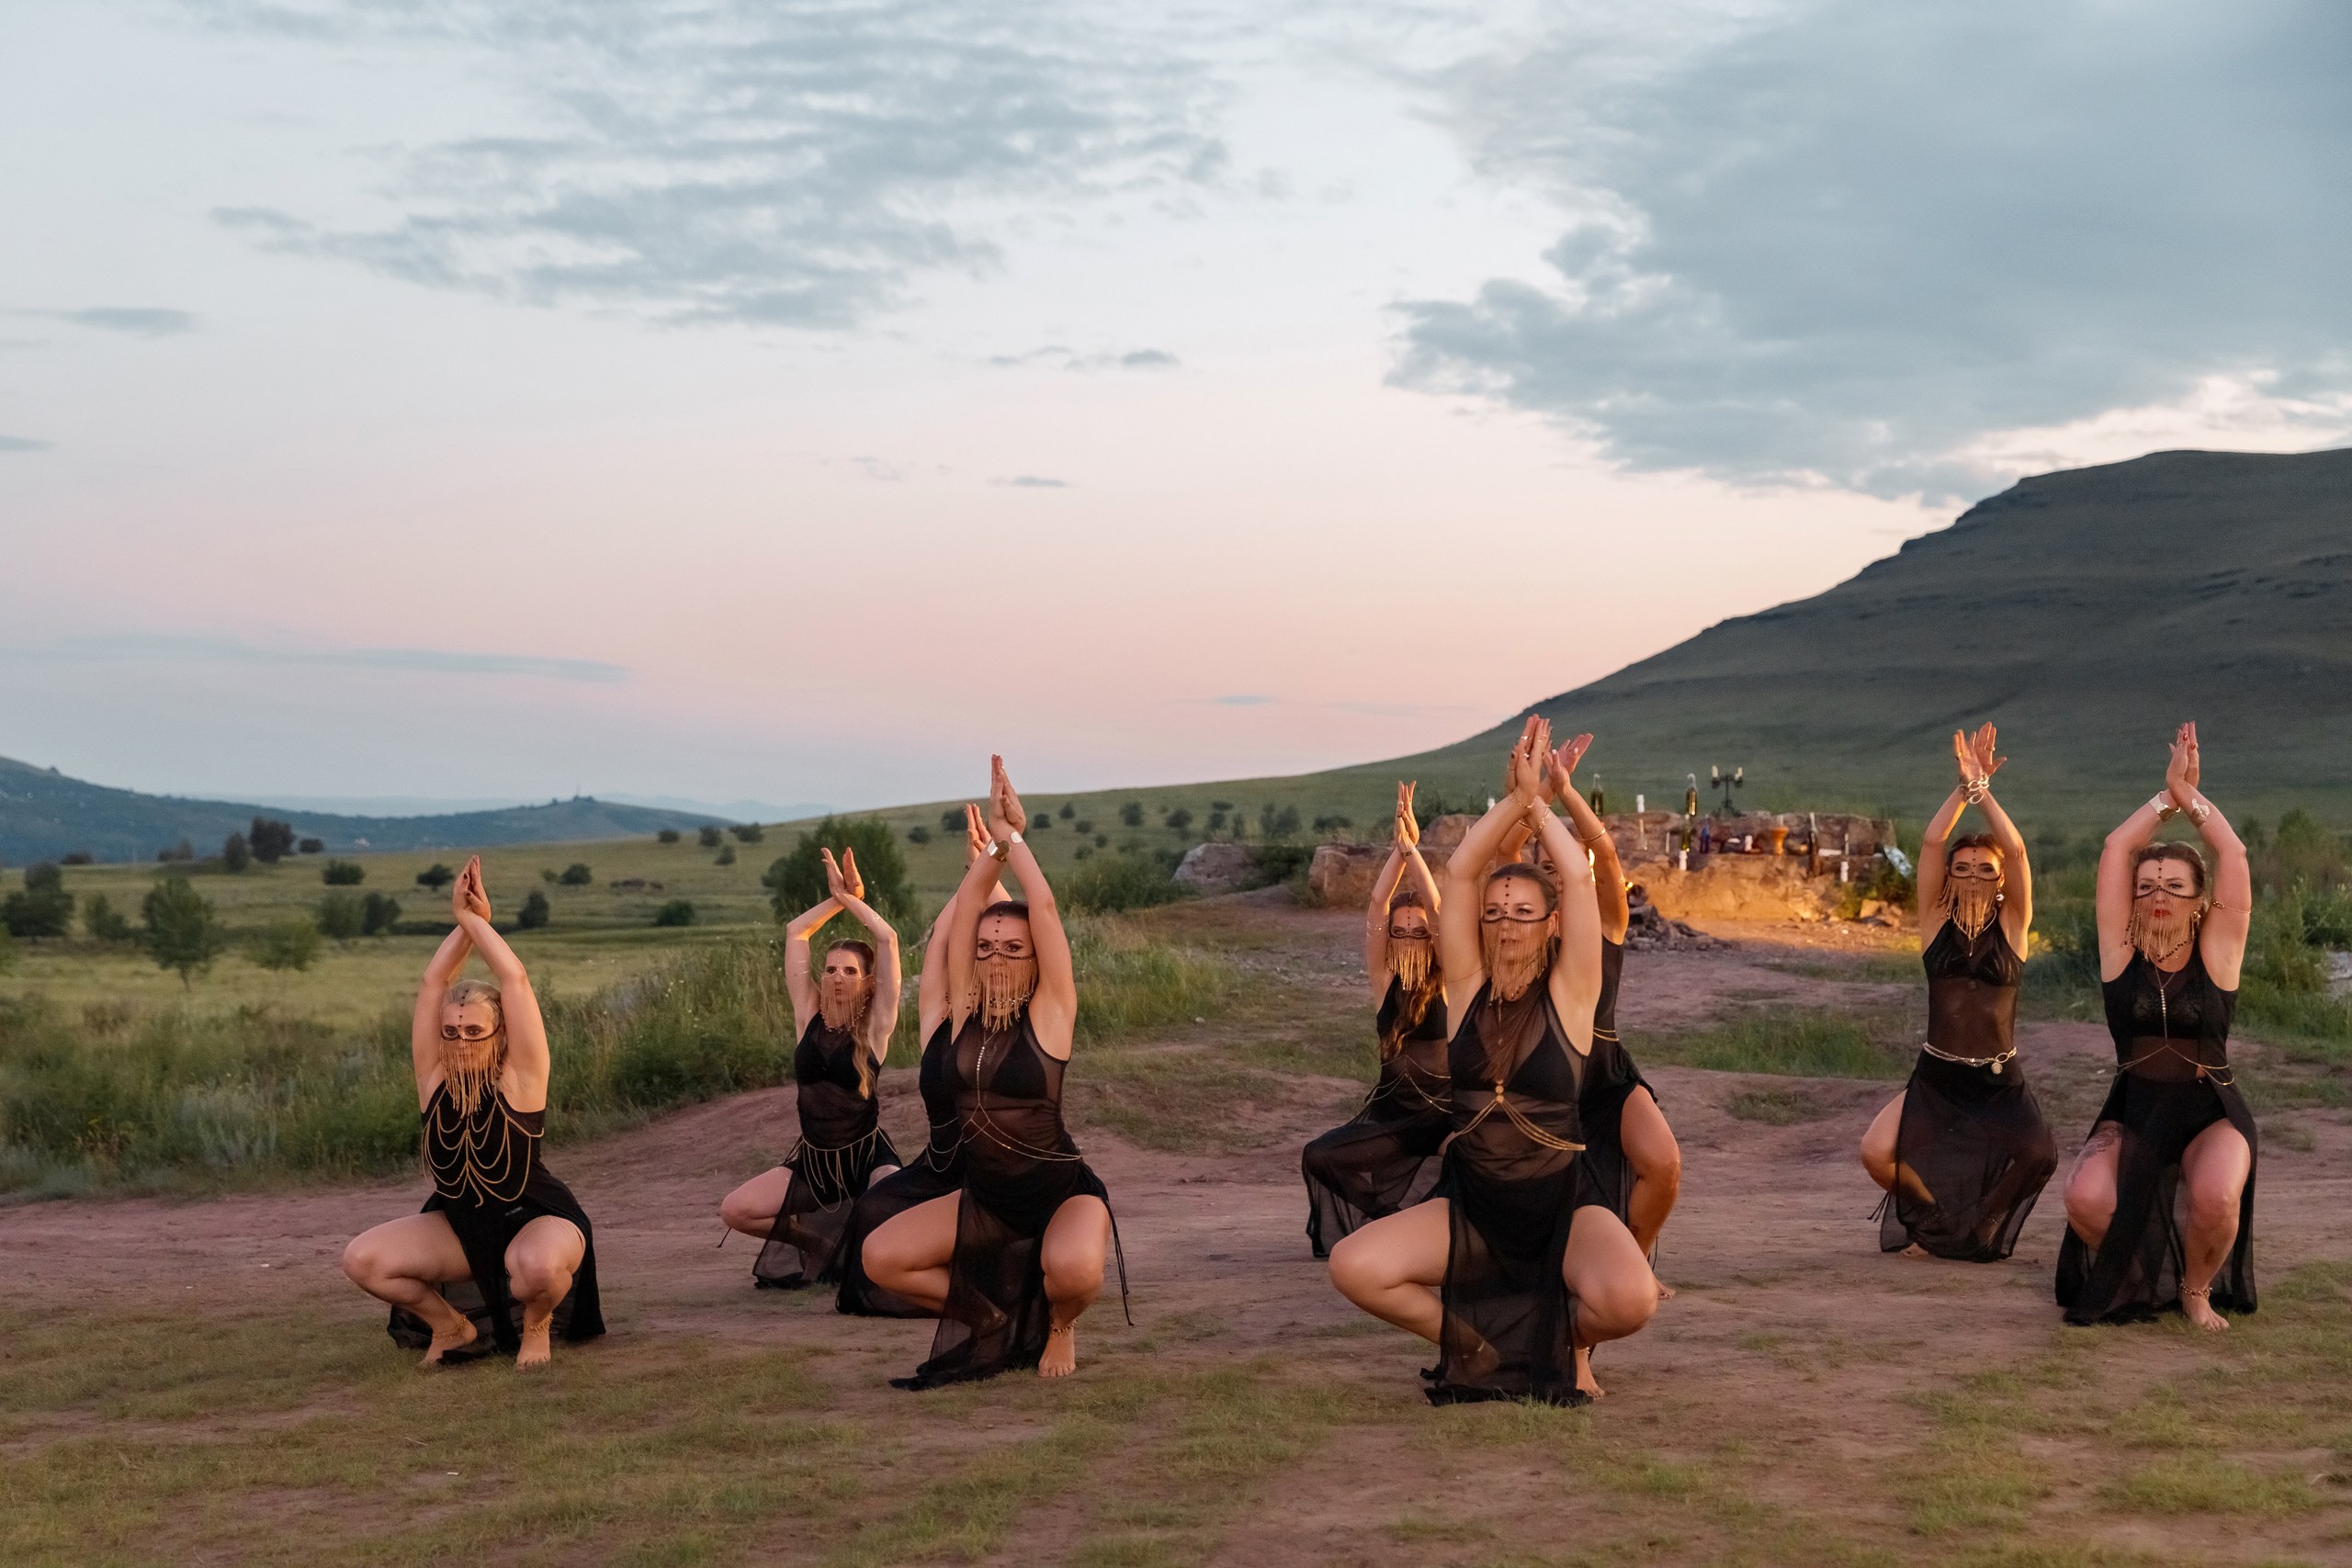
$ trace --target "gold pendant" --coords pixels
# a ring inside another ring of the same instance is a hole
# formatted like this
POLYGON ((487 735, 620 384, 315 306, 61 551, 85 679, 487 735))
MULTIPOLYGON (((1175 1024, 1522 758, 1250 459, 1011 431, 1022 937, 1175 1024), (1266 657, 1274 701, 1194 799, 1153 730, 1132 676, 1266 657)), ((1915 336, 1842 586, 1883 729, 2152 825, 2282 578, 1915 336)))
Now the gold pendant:
POLYGON ((1996 1059, 1992 1064, 1992 1072, 1996 1076, 2002 1073, 2003 1067, 2003 1063, 1996 1059))

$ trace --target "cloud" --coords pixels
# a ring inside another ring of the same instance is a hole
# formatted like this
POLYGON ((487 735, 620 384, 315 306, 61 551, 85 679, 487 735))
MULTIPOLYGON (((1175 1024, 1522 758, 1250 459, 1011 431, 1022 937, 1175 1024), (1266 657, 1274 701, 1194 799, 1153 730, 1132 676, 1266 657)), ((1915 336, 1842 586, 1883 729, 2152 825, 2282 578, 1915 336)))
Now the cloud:
POLYGON ((2352 10, 2315 0, 2213 7, 2185 0, 1998 0, 1966 7, 1893 7, 1853 0, 1755 6, 1750 0, 1686 0, 1555 14, 1544 31, 1424 78, 1484 175, 1547 192, 1567 216, 1541 275, 1493 277, 1466 298, 1404 301, 1398 383, 1482 397, 1552 417, 1634 469, 1701 469, 1733 480, 1825 482, 1881 493, 1971 494, 1984 471, 1973 454, 2002 431, 2063 428, 2105 412, 2192 400, 2211 378, 2263 378, 2271 396, 2323 405, 2352 387, 2352 299, 2336 274, 2352 240, 2352 206, 2331 197, 2352 118, 2340 71, 2352 53, 2352 10))
POLYGON ((348 0, 290 13, 279 6, 229 0, 204 8, 218 26, 345 44, 390 37, 466 56, 477 73, 516 83, 511 96, 533 131, 455 139, 395 155, 390 220, 356 227, 264 207, 224 207, 214 218, 268 251, 338 258, 418 284, 530 304, 620 306, 666 321, 839 328, 905 301, 928 273, 985 274, 1000 263, 994 225, 1013 199, 1073 204, 1212 178, 1224 169, 1225 151, 1208 128, 1218 94, 1197 64, 1133 35, 1114 10, 1081 16, 1046 0, 823 0, 784 7, 735 0, 662 7, 627 0, 543 0, 436 5, 348 0))
POLYGON ((1236 707, 1270 705, 1277 700, 1271 695, 1256 694, 1238 694, 1222 695, 1207 699, 1212 705, 1236 707))
POLYGON ((1121 356, 1118 363, 1122 369, 1168 369, 1179 367, 1180 362, 1174 355, 1157 349, 1144 349, 1128 353, 1121 356))
POLYGON ((986 363, 996 368, 1016 368, 1039 364, 1054 365, 1071 371, 1088 372, 1109 369, 1150 371, 1181 368, 1181 360, 1171 353, 1156 348, 1080 354, 1063 345, 1049 344, 1018 354, 990 355, 986 363))
POLYGON ((411 672, 534 679, 603 684, 625 682, 630 671, 624 666, 598 660, 407 648, 272 645, 212 637, 134 634, 110 634, 69 637, 37 645, 0 646, 0 659, 81 665, 148 661, 230 663, 353 668, 411 672))
POLYGON ((89 328, 146 337, 163 337, 195 332, 199 324, 198 318, 188 311, 160 308, 99 307, 40 312, 53 319, 89 328))
POLYGON ((991 482, 1012 488, 1040 489, 1060 489, 1069 488, 1068 482, 1057 478, 1023 474, 991 482))
POLYGON ((16 453, 28 453, 52 449, 53 443, 42 440, 0 434, 0 454, 16 453))

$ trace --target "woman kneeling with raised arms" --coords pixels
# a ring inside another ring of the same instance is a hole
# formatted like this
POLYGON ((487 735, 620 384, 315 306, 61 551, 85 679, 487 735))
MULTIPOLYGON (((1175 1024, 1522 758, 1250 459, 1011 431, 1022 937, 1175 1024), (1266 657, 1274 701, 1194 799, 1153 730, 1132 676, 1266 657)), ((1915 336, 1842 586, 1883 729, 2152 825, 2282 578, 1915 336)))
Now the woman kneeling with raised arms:
POLYGON ((1075 1324, 1100 1292, 1116 1242, 1107 1190, 1085 1162, 1061 1121, 1062 1081, 1072 1049, 1077 1001, 1070 947, 1042 870, 1022 837, 1027 818, 999 759, 992 759, 989 853, 972 863, 958 890, 947 945, 954 1050, 951 1063, 965 1184, 959 1193, 936 1198, 885 1222, 864 1244, 863 1264, 874 1285, 941 1317, 930 1358, 898 1387, 926 1388, 1035 1365, 1041 1377, 1063 1377, 1076 1371, 1075 1324), (1025 902, 985 902, 1002 864, 1017 876, 1025 902))
POLYGON ((413 1067, 422 1112, 424 1156, 435 1188, 420 1214, 378 1225, 349 1243, 343 1258, 344 1271, 362 1289, 392 1305, 389 1332, 402 1346, 424 1348, 426 1366, 463 1359, 486 1327, 498 1348, 525 1368, 548 1363, 553 1334, 576 1342, 603 1334, 591 1224, 570 1190, 539 1162, 551 1061, 544 1023, 523 965, 492 927, 478 857, 469 860, 452 889, 455 927, 429 964, 416 998, 412 1028, 413 1067), (479 949, 497 984, 457 979, 469 954, 479 949), (455 1292, 463 1311, 442 1290, 469 1281, 455 1292))
POLYGON ((2256 1306, 2252 1258, 2256 1128, 2228 1063, 2227 1045, 2250 924, 2253 888, 2245 850, 2225 818, 2198 791, 2201 763, 2193 723, 2177 734, 2165 788, 2107 839, 2098 873, 2097 914, 2105 1011, 2119 1059, 2116 1077, 2064 1192, 2069 1224, 2057 1266, 2056 1296, 2070 1324, 2131 1319, 2177 1308, 2203 1329, 2227 1328, 2215 1305, 2250 1314, 2256 1306), (2209 881, 2205 860, 2188 844, 2149 842, 2161 821, 2186 812, 2218 863, 2209 881), (2185 1196, 2186 1224, 2176 1216, 2176 1195, 2185 1196))
POLYGON ((1427 1394, 1433 1403, 1511 1398, 1575 1404, 1596 1393, 1584 1354, 1592 1345, 1637 1332, 1656 1311, 1658 1286, 1642 1252, 1599 1188, 1584 1157, 1579 1100, 1592 1049, 1592 1014, 1601 982, 1600 919, 1587 859, 1544 802, 1551 784, 1548 725, 1531 716, 1510 761, 1509 795, 1473 826, 1447 863, 1438 942, 1454 1032, 1449 1052, 1453 1121, 1439 1186, 1431 1201, 1365 1225, 1335 1247, 1329 1265, 1335 1286, 1359 1307, 1439 1345, 1427 1394), (1488 856, 1518 821, 1532 820, 1559 873, 1558 890, 1524 863, 1483 873, 1488 856))
POLYGON ((1925 829, 1918 866, 1919 931, 1929 994, 1928 1032, 1905 1091, 1881 1111, 1861 1140, 1860 1157, 1872 1179, 1889 1194, 1882 1211, 1882 1250, 1980 1263, 2006 1259, 2057 1161, 2055 1142, 2017 1057, 2013 1029, 2032 914, 2031 875, 2022 838, 1991 792, 1991 778, 2005 760, 1996 755, 1996 730, 1987 723, 1973 739, 1956 731, 1951 739, 1961 781, 1925 829), (1970 803, 1983 809, 1992 830, 1947 843, 1970 803))
POLYGON ((821 850, 830 896, 786 925, 786 984, 800 1030, 793 1065, 800 1136, 780 1165, 738 1187, 722 1201, 719 1216, 729 1228, 765 1240, 752 1271, 758 1287, 795 1289, 839 1279, 839 1251, 854 1203, 873 1181, 896 1170, 902 1161, 879 1122, 876 1086, 898 1013, 901 974, 897 935, 886 919, 865 902, 854 855, 845 850, 842 863, 821 850), (811 977, 811 934, 844 910, 869 932, 871 940, 840 939, 826 947, 820 977, 811 977))

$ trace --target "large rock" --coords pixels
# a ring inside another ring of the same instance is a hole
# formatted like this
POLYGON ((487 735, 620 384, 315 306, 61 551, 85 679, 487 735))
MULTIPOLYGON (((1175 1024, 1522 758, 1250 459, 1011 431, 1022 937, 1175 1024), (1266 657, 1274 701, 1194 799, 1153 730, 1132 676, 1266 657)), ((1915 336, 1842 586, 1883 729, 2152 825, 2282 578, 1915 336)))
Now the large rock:
POLYGON ((1329 907, 1361 908, 1369 904, 1371 893, 1388 852, 1386 846, 1328 843, 1317 847, 1308 869, 1308 892, 1313 902, 1329 907))
POLYGON ((1247 845, 1228 842, 1203 842, 1189 851, 1173 874, 1173 881, 1204 896, 1244 891, 1262 882, 1254 853, 1247 845))

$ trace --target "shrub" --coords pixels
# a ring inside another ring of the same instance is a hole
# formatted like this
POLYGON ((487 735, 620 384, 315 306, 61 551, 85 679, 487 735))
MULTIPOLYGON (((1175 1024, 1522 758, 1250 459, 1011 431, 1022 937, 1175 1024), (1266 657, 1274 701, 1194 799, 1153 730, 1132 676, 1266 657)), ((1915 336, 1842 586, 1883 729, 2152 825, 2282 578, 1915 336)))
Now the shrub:
POLYGON ((13 937, 33 940, 68 935, 75 905, 74 897, 63 888, 61 869, 53 863, 40 863, 28 867, 24 874, 24 887, 0 901, 0 923, 13 937))
POLYGON ((316 910, 316 925, 324 936, 338 941, 348 941, 360 935, 366 929, 365 907, 358 896, 336 893, 328 895, 320 901, 316 910))
POLYGON ((1311 863, 1313 851, 1310 846, 1288 843, 1266 843, 1257 848, 1253 854, 1258 874, 1264 884, 1285 882, 1302 876, 1311 863))
POLYGON ((1189 829, 1193 819, 1193 813, 1187 808, 1179 807, 1167 813, 1164 821, 1167 828, 1172 831, 1182 834, 1189 829))
POLYGON ((1270 839, 1279 839, 1299 831, 1301 821, 1300 814, 1295 806, 1286 806, 1277 808, 1271 803, 1261 804, 1259 814, 1259 822, 1261 835, 1270 839))
POLYGON ((1108 844, 1107 834, 1097 831, 1092 836, 1092 842, 1096 848, 1106 848, 1108 844))
POLYGON ((247 955, 259 966, 275 971, 303 970, 315 961, 321 949, 321 933, 317 925, 306 916, 271 922, 248 940, 247 955))
POLYGON ((1033 832, 1040 832, 1052 829, 1055 819, 1049 815, 1042 814, 1032 819, 1029 830, 1033 832))
POLYGON ((159 967, 178 972, 187 987, 194 972, 209 968, 227 942, 211 901, 202 898, 186 878, 175 876, 160 882, 145 895, 141 908, 144 942, 159 967))
POLYGON ((1227 825, 1227 811, 1223 808, 1213 808, 1207 818, 1205 826, 1209 832, 1224 831, 1227 825))
POLYGON ((322 866, 322 876, 323 884, 333 886, 354 886, 363 883, 366 875, 365 868, 356 863, 332 858, 322 866))
POLYGON ((941 830, 944 833, 952 834, 962 831, 966 825, 964 814, 960 808, 943 811, 940 819, 941 830))
POLYGON ((4 925, 0 925, 0 973, 5 973, 14 963, 17 953, 15 940, 4 925))
POLYGON ((865 884, 865 901, 892 920, 910 919, 914 911, 914 897, 897 838, 885 822, 876 818, 846 818, 829 815, 810 832, 800 833, 791 852, 775 862, 762 878, 762 885, 773 889, 772 905, 778 919, 787 919, 823 900, 829 894, 820 851, 830 849, 838 858, 845 849, 854 851, 858 869, 865 884))
POLYGON ((1074 830, 1082 835, 1087 835, 1094 832, 1094 824, 1091 819, 1080 818, 1073 823, 1074 830))
POLYGON ((567 886, 584 886, 593 885, 594 875, 591 866, 584 863, 572 863, 566 867, 557 879, 560 885, 567 886))
POLYGON ((255 859, 266 864, 273 864, 295 850, 296 835, 289 823, 256 815, 252 820, 248 836, 250 851, 255 859))
POLYGON ((220 858, 226 870, 232 874, 241 874, 249 867, 252 858, 249 843, 243 834, 231 832, 224 840, 220 858))
POLYGON ((698 830, 698 843, 705 848, 716 848, 720 844, 723 835, 720 828, 715 824, 702 826, 698 830))
POLYGON ((59 863, 63 866, 86 866, 94 863, 94 857, 89 851, 76 851, 68 852, 62 857, 59 863))
POLYGON ((371 893, 367 895, 362 906, 362 928, 365 934, 372 936, 389 934, 401 918, 401 908, 396 899, 386 894, 371 893))
POLYGON ((1064 820, 1070 820, 1075 815, 1074 803, 1064 801, 1056 815, 1064 820))
POLYGON ((175 845, 157 851, 156 859, 159 863, 193 862, 196 858, 195 851, 187 840, 183 838, 175 845))
POLYGON ((308 856, 322 853, 325 847, 323 840, 314 837, 308 837, 300 839, 296 848, 300 854, 308 856))
POLYGON ((764 834, 763 827, 756 823, 735 825, 729 829, 739 843, 754 844, 763 841, 764 834))
POLYGON ((111 944, 126 943, 135 939, 135 931, 128 917, 115 908, 106 894, 95 894, 89 897, 84 910, 84 929, 94 940, 111 944))
POLYGON ((436 891, 451 885, 456 879, 456 873, 444 863, 436 862, 416 875, 415 881, 418 886, 436 891))
POLYGON ((1318 834, 1340 831, 1351 829, 1353 825, 1351 818, 1342 814, 1327 814, 1318 816, 1312 822, 1312 829, 1318 834))
POLYGON ((652 922, 655 927, 687 927, 696 923, 696 913, 695 906, 690 900, 680 898, 667 901, 655 913, 652 922))
POLYGON ((517 917, 517 927, 526 930, 538 930, 548 926, 551 917, 551 906, 544 892, 535 889, 527 897, 517 917))
POLYGON ((678 829, 666 828, 658 831, 656 837, 658 842, 666 845, 673 845, 680 842, 682 836, 678 829))
POLYGON ((906 835, 910 842, 919 845, 926 845, 932 841, 933 834, 928 826, 918 824, 907 829, 906 835))
POLYGON ((1158 856, 1125 852, 1092 857, 1069 877, 1062 895, 1074 911, 1101 913, 1120 912, 1168 903, 1186 896, 1186 890, 1173 881, 1169 866, 1158 856))
POLYGON ((1118 816, 1123 824, 1131 828, 1138 828, 1143 825, 1145 813, 1141 803, 1128 802, 1120 807, 1118 816))
POLYGON ((729 843, 722 845, 718 855, 714 857, 713 864, 719 866, 731 866, 737 863, 737 855, 735 844, 729 843))
POLYGON ((1236 808, 1233 802, 1217 800, 1211 803, 1212 808, 1216 811, 1230 812, 1236 808))

